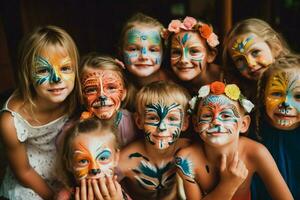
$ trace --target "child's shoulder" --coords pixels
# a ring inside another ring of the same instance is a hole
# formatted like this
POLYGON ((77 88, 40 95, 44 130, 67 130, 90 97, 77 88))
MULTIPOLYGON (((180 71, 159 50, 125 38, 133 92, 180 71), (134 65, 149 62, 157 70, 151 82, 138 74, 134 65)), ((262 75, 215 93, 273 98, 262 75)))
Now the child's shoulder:
POLYGON ((132 154, 134 152, 144 152, 144 143, 143 139, 138 139, 127 145, 121 149, 121 156, 126 156, 132 154))
POLYGON ((203 145, 199 142, 193 142, 193 143, 189 140, 187 140, 188 144, 187 142, 186 145, 181 148, 177 150, 176 155, 176 156, 181 157, 194 157, 194 156, 198 157, 202 155, 203 155, 203 145))
POLYGON ((266 154, 267 153, 269 153, 266 147, 262 144, 249 138, 241 136, 239 142, 239 146, 241 147, 241 151, 249 158, 252 160, 262 159, 266 154))

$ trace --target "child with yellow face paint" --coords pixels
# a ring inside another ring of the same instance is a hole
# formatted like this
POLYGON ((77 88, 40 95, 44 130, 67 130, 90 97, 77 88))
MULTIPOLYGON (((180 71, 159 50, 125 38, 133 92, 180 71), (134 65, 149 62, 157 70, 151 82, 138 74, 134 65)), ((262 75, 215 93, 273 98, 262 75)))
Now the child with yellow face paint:
POLYGON ((64 124, 80 102, 80 83, 78 75, 78 54, 76 46, 71 37, 63 29, 53 26, 46 26, 35 29, 31 34, 24 38, 22 47, 20 53, 20 69, 18 70, 19 86, 5 104, 0 116, 0 131, 9 163, 3 182, 0 189, 0 195, 9 199, 52 199, 57 184, 55 172, 55 159, 56 151, 54 142, 55 138, 64 124))
POLYGON ((176 84, 161 81, 149 84, 141 89, 137 95, 137 112, 135 115, 135 121, 139 128, 143 131, 144 139, 137 140, 121 150, 119 166, 123 177, 121 183, 128 193, 134 199, 162 199, 179 199, 179 195, 177 190, 176 173, 174 158, 175 152, 188 144, 188 139, 179 138, 181 131, 187 130, 188 124, 188 117, 186 112, 189 96, 186 90, 176 84))
MULTIPOLYGON (((63 147, 59 153, 59 161, 60 175, 67 189, 71 191, 76 200, 93 199, 113 199, 117 200, 122 199, 124 194, 127 199, 127 196, 122 191, 121 187, 117 181, 114 172, 116 166, 117 166, 119 158, 119 150, 117 136, 117 130, 111 121, 105 121, 101 120, 96 117, 91 117, 74 123, 72 127, 68 129, 66 137, 63 143, 63 147)), ((72 196, 70 195, 63 199, 68 199, 72 196)))
POLYGON ((262 20, 253 18, 250 18, 237 23, 228 33, 224 40, 223 53, 223 58, 224 76, 227 81, 240 83, 238 84, 242 86, 243 91, 248 98, 253 97, 253 93, 256 93, 256 82, 262 74, 275 60, 278 56, 286 54, 289 52, 289 48, 284 40, 269 24, 262 20))
MULTIPOLYGON (((283 177, 287 183, 295 199, 300 199, 300 174, 299 170, 300 164, 299 154, 300 150, 298 141, 300 140, 300 76, 300 59, 299 55, 288 55, 279 58, 264 73, 259 83, 259 102, 263 102, 259 106, 257 117, 258 134, 262 137, 262 142, 269 150, 273 156, 283 177)), ((257 194, 259 199, 268 199, 267 195, 261 192, 257 194)), ((257 188, 263 188, 258 183, 257 188)))
POLYGON ((252 176, 256 173, 261 177, 273 199, 293 199, 290 192, 279 171, 271 155, 264 146, 239 134, 247 132, 250 122, 250 117, 247 113, 251 112, 254 105, 242 95, 237 85, 233 84, 226 85, 222 82, 217 81, 201 87, 197 95, 190 102, 195 132, 200 135, 201 141, 195 140, 193 144, 178 151, 176 155, 176 164, 182 177, 187 199, 215 199, 250 200, 251 196, 250 187, 252 176))
POLYGON ((217 35, 213 31, 212 27, 204 22, 198 21, 195 18, 187 16, 183 21, 177 19, 171 21, 164 35, 165 39, 169 39, 170 65, 178 83, 187 88, 191 94, 195 94, 201 86, 221 78, 221 72, 218 65, 213 64, 217 54, 217 46, 219 43, 217 35))

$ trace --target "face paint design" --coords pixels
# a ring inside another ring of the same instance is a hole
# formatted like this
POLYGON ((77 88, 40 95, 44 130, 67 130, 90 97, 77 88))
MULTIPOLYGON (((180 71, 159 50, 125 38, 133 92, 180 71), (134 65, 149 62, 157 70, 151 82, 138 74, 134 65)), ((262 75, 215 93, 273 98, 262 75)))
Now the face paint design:
POLYGON ((174 35, 172 39, 171 50, 171 66, 174 72, 178 78, 184 81, 188 81, 192 80, 196 77, 198 77, 200 73, 205 72, 207 63, 207 58, 208 54, 206 49, 205 42, 197 32, 184 31, 174 35))
POLYGON ((162 60, 162 44, 160 35, 158 29, 152 27, 136 26, 129 30, 126 35, 125 43, 123 51, 124 60, 127 68, 129 72, 139 77, 146 77, 151 75, 158 71, 160 67, 162 60))
POLYGON ((176 157, 175 160, 176 167, 184 174, 186 180, 192 183, 195 183, 194 177, 195 178, 193 170, 193 164, 189 159, 181 157, 176 157))
POLYGON ((279 129, 292 129, 298 126, 300 121, 300 79, 299 70, 296 74, 295 71, 278 71, 272 75, 269 79, 266 86, 265 95, 265 100, 266 110, 270 123, 275 127, 279 129))
MULTIPOLYGON (((143 189, 155 191, 157 192, 157 197, 158 197, 162 194, 162 190, 165 190, 175 183, 176 179, 176 168, 174 162, 169 162, 165 164, 163 162, 161 165, 157 166, 158 165, 153 165, 149 160, 149 159, 139 153, 133 153, 136 155, 140 155, 138 156, 128 156, 132 159, 137 158, 139 159, 142 158, 138 167, 132 170, 135 174, 134 177, 139 184, 143 189), (145 160, 143 159, 146 158, 145 160)), ((160 199, 161 198, 156 198, 156 199, 160 199)))
POLYGON ((116 150, 113 148, 112 141, 108 141, 108 139, 102 136, 95 136, 84 134, 84 135, 80 134, 73 140, 72 150, 73 154, 72 160, 71 167, 72 165, 74 175, 77 181, 86 178, 98 178, 106 176, 113 176, 113 169, 115 166, 115 156, 116 150))
POLYGON ((34 58, 35 60, 32 70, 32 74, 33 86, 37 94, 36 95, 40 102, 43 100, 45 104, 60 103, 64 101, 72 91, 74 87, 75 81, 75 70, 71 59, 67 51, 64 47, 60 46, 49 45, 43 50, 34 58))
POLYGON ((83 93, 89 110, 93 113, 100 119, 109 119, 120 109, 121 103, 124 99, 126 95, 126 90, 124 87, 124 83, 122 79, 118 73, 114 71, 110 70, 103 70, 97 69, 95 72, 95 69, 87 69, 87 73, 83 74, 82 83, 83 93))
POLYGON ((146 105, 145 110, 144 123, 144 127, 146 140, 156 148, 159 149, 166 149, 176 141, 179 137, 182 126, 183 118, 183 114, 182 107, 178 104, 174 103, 168 106, 163 105, 159 103, 155 104, 146 105))
POLYGON ((233 60, 235 65, 241 74, 243 76, 248 79, 257 80, 259 77, 274 60, 271 50, 267 43, 254 34, 246 34, 239 37, 234 41, 232 46, 229 50, 231 56, 233 60))
POLYGON ((196 124, 198 132, 203 140, 205 142, 216 145, 223 145, 227 143, 233 139, 230 138, 239 136, 239 122, 241 118, 237 107, 236 106, 237 102, 232 101, 227 97, 223 95, 217 96, 219 95, 210 95, 201 101, 201 105, 200 103, 201 108, 199 107, 197 115, 198 123, 196 124))

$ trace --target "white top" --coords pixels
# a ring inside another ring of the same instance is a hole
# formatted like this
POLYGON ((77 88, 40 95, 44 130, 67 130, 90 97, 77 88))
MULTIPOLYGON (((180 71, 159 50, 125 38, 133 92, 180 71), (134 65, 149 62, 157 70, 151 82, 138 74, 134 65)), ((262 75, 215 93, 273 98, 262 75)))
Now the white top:
MULTIPOLYGON (((10 97, 4 106, 1 112, 10 112, 13 118, 18 140, 25 143, 27 150, 27 154, 29 162, 33 169, 35 169, 37 173, 41 175, 42 178, 46 180, 50 187, 56 188, 57 186, 56 178, 55 161, 56 157, 55 138, 68 118, 68 116, 64 115, 53 121, 41 126, 33 126, 26 121, 19 113, 13 111, 8 108, 8 103, 11 97, 10 97)), ((19 200, 20 199, 28 200, 29 199, 33 200, 38 199, 42 199, 32 190, 24 187, 18 183, 12 172, 9 166, 6 170, 4 179, 0 189, 0 196, 3 196, 9 199, 19 200)))

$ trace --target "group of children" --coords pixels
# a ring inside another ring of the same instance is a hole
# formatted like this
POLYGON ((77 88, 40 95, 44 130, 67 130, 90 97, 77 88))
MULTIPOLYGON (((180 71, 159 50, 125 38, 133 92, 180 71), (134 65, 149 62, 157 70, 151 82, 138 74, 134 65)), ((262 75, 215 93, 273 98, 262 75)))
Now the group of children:
POLYGON ((19 58, 18 87, 5 104, 0 114, 0 132, 9 165, 0 189, 0 196, 10 199, 140 199, 244 199, 300 199, 300 160, 297 155, 299 149, 300 95, 300 56, 291 53, 283 38, 264 21, 257 19, 246 19, 236 24, 227 35, 221 49, 217 49, 220 42, 211 25, 187 16, 183 19, 172 20, 167 28, 154 18, 140 13, 129 19, 122 30, 119 45, 119 58, 91 53, 80 58, 73 40, 63 29, 53 26, 47 26, 37 29, 24 39, 19 58), (219 50, 223 52, 223 63, 219 65, 213 63, 219 50))

